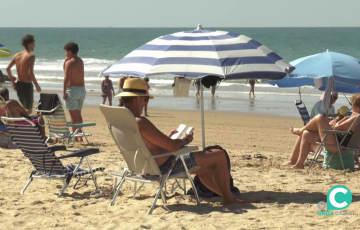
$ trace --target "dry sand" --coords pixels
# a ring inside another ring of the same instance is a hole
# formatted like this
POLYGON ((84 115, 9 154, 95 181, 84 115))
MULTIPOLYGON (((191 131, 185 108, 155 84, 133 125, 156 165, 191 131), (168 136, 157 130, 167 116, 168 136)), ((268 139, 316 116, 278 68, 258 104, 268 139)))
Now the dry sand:
MULTIPOLYGON (((107 129, 105 121, 98 107, 86 107, 83 112, 85 122, 97 121, 97 127, 86 129, 94 134, 90 139, 92 147, 100 147, 101 154, 90 156, 93 166, 106 166, 105 172, 98 174, 98 182, 105 196, 99 198, 89 197, 94 188, 90 180, 87 186, 75 191, 71 186, 60 200, 55 198, 63 184, 57 181, 34 181, 29 187, 24 195, 20 195, 21 190, 27 181, 32 168, 28 159, 24 157, 20 150, 12 150, 0 149, 0 168, 0 229, 175 229, 295 229, 320 228, 341 229, 356 228, 360 225, 359 214, 360 179, 358 171, 350 173, 344 171, 324 170, 318 167, 310 171, 293 170, 281 168, 280 164, 288 159, 295 139, 288 131, 290 126, 301 126, 301 119, 265 116, 260 115, 217 112, 206 112, 206 135, 207 145, 219 144, 229 151, 232 164, 232 175, 244 198, 262 199, 262 203, 222 207, 220 198, 201 199, 201 205, 196 207, 193 196, 183 195, 179 189, 168 200, 168 204, 163 205, 160 198, 152 216, 144 215, 151 204, 156 191, 155 185, 147 185, 138 193, 136 200, 132 198, 132 182, 125 183, 113 207, 109 207, 112 194, 113 181, 111 176, 112 172, 122 171, 124 162, 107 129), (353 193, 353 201, 347 210, 355 213, 351 216, 318 216, 318 202, 326 200, 326 194, 331 187, 339 184, 347 186, 353 193), (256 159, 246 160, 242 159, 242 154, 253 154, 260 153, 269 159, 256 159)), ((161 130, 167 133, 182 123, 195 127, 195 144, 201 145, 200 113, 196 111, 181 111, 149 110, 151 121, 161 130)), ((86 145, 72 144, 71 148, 86 148, 86 145)), ((78 163, 72 160, 67 160, 63 163, 78 163)))

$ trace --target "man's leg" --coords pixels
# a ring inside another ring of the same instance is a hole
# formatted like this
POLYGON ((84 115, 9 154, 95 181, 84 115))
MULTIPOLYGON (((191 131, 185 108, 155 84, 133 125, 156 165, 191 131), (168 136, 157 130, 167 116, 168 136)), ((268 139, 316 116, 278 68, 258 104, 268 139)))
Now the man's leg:
POLYGON ((200 89, 200 85, 199 84, 195 84, 196 88, 197 88, 196 97, 200 97, 199 91, 200 89))
POLYGON ((305 130, 302 135, 301 140, 300 149, 300 153, 296 163, 293 167, 294 168, 300 169, 304 169, 304 163, 311 149, 311 145, 317 144, 315 143, 321 140, 318 132, 314 132, 308 131, 305 130))
POLYGON ((106 102, 107 97, 103 97, 103 101, 102 104, 105 104, 106 102))
POLYGON ((108 97, 109 101, 109 106, 112 106, 112 94, 110 93, 108 97))
POLYGON ((211 92, 212 94, 212 98, 216 97, 215 96, 215 86, 212 86, 211 92))
POLYGON ((195 157, 197 165, 198 165, 202 168, 195 174, 198 174, 201 181, 205 186, 214 192, 222 196, 223 201, 223 205, 234 203, 244 203, 245 201, 239 199, 231 192, 230 187, 230 176, 228 172, 228 168, 225 154, 222 150, 216 149, 211 150, 203 151, 193 153, 195 157))

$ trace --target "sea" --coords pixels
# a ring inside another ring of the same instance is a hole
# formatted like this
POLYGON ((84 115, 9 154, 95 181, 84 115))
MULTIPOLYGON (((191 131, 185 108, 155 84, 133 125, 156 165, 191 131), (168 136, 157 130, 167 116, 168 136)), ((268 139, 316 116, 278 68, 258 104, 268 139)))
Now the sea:
MULTIPOLYGON (((87 90, 100 93, 100 84, 103 79, 99 73, 108 66, 119 60, 136 48, 160 36, 181 31, 191 30, 195 28, 0 28, 0 43, 4 45, 14 53, 22 51, 21 40, 24 35, 31 34, 35 36, 36 44, 35 50, 36 60, 34 70, 35 75, 44 90, 61 89, 64 76, 63 67, 63 62, 65 58, 63 47, 67 42, 77 42, 80 48, 78 55, 84 60, 86 86, 87 90)), ((360 35, 360 28, 227 28, 223 28, 205 28, 203 29, 228 31, 248 36, 271 49, 285 60, 289 62, 298 58, 328 50, 347 54, 360 59, 359 39, 360 35)), ((217 90, 218 97, 226 98, 247 97, 249 90, 249 84, 245 85, 245 79, 235 81, 226 81, 221 83, 217 90)), ((266 99, 266 95, 282 95, 286 97, 290 96, 296 98, 299 94, 299 88, 280 88, 259 82, 254 91, 266 99)), ((150 79, 151 93, 157 95, 171 95, 173 79, 167 76, 155 76, 150 79)), ((302 96, 310 96, 318 99, 321 92, 311 87, 302 87, 301 92, 302 96)), ((5 74, 5 69, 11 58, 0 58, 0 69, 5 74)), ((111 76, 115 86, 120 76, 111 76)), ((191 86, 191 95, 196 89, 191 86)), ((14 68, 13 73, 16 77, 16 72, 14 68)))

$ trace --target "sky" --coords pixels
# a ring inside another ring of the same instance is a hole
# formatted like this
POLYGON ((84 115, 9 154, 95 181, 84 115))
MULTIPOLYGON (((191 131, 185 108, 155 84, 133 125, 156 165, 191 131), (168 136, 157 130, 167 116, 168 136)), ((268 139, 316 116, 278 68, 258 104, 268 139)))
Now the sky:
POLYGON ((2 0, 0 4, 1 14, 0 27, 195 27, 199 23, 206 27, 345 27, 360 27, 360 0, 256 0, 181 0, 177 1, 171 0, 31 0, 2 0))

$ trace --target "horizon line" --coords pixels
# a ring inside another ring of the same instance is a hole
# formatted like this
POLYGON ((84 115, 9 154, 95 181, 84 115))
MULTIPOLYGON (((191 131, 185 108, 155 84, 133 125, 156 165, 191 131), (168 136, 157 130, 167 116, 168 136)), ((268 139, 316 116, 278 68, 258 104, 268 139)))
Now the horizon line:
MULTIPOLYGON (((186 27, 188 26, 182 27, 111 27, 113 26, 105 27, 41 27, 43 26, 37 27, 1 27, 0 25, 0 28, 15 28, 17 29, 32 28, 36 29, 41 28, 45 28, 64 29, 70 29, 74 28, 74 29, 78 28, 97 29, 138 29, 159 28, 170 29, 181 28, 189 28, 191 29, 196 27, 186 27)), ((250 27, 249 26, 245 27, 239 27, 233 26, 225 27, 227 26, 221 27, 223 26, 216 27, 210 26, 212 27, 204 27, 207 28, 360 28, 360 26, 290 26, 270 27, 272 26, 266 27, 262 27, 258 26, 250 27)))

